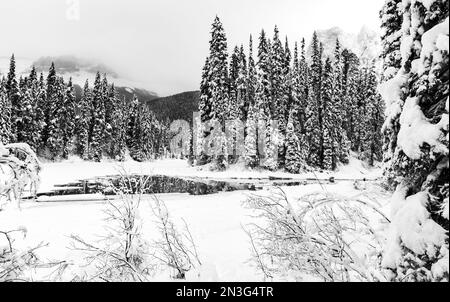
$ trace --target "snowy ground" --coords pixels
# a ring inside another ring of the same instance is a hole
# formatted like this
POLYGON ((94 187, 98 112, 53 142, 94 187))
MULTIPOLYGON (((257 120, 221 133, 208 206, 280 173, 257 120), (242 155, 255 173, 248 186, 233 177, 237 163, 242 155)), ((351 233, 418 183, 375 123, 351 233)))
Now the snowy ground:
MULTIPOLYGON (((259 281, 263 278, 251 261, 251 251, 249 239, 243 228, 251 221, 251 210, 242 207, 242 203, 252 191, 236 191, 209 195, 197 196, 185 194, 159 194, 158 197, 165 202, 176 223, 181 225, 181 218, 186 221, 194 237, 203 266, 207 272, 203 274, 202 281, 259 281)), ((65 260, 70 264, 67 270, 67 279, 83 272, 82 257, 79 252, 67 248, 71 246, 70 234, 79 235, 85 239, 94 241, 105 232, 104 212, 106 201, 71 201, 55 203, 36 203, 29 201, 23 203, 21 210, 10 208, 0 212, 0 229, 13 229, 23 225, 28 231, 26 238, 16 242, 23 247, 32 247, 42 241, 50 244, 38 252, 44 260, 65 260)), ((150 163, 127 162, 123 166, 130 172, 148 174, 160 174, 182 176, 199 176, 225 178, 232 177, 251 177, 282 176, 298 178, 307 177, 307 175, 292 175, 279 172, 275 173, 252 171, 246 171, 237 166, 223 173, 217 173, 209 171, 200 171, 196 168, 189 167, 186 162, 178 160, 164 160, 150 163)), ((75 180, 104 175, 117 174, 118 164, 113 162, 93 163, 73 159, 62 163, 45 163, 41 176, 42 180, 41 191, 47 191, 57 184, 62 184, 75 180)), ((343 178, 376 178, 379 174, 378 170, 367 170, 354 159, 351 164, 331 176, 343 178)), ((153 218, 149 205, 152 199, 149 195, 146 202, 141 205, 140 214, 143 221, 143 233, 151 239, 155 235, 153 218)), ((340 182, 336 184, 326 184, 325 188, 328 192, 348 196, 352 196, 362 192, 355 189, 352 182, 340 182)), ((322 185, 312 184, 310 185, 284 188, 290 197, 295 198, 308 193, 323 191, 322 185)), ((154 276, 155 280, 170 280, 166 271, 154 276)), ((380 193, 379 202, 385 206, 388 199, 380 193)), ((318 177, 329 178, 329 174, 319 173, 318 177)))

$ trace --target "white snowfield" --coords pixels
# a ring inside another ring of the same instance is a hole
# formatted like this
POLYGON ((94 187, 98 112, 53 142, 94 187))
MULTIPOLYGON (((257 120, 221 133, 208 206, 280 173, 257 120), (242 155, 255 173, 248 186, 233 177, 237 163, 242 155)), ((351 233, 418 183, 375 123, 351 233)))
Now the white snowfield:
MULTIPOLYGON (((182 229, 184 220, 192 233, 202 264, 198 271, 193 271, 186 276, 187 281, 263 281, 264 277, 252 261, 251 243, 245 230, 253 219, 251 210, 243 206, 242 202, 254 191, 234 191, 208 195, 197 196, 186 194, 157 194, 160 200, 164 201, 174 222, 182 229)), ((0 229, 16 229, 21 226, 27 230, 26 238, 17 238, 16 243, 20 249, 35 246, 41 242, 49 244, 38 251, 40 259, 51 261, 65 261, 68 265, 64 275, 64 280, 70 280, 74 277, 89 273, 89 268, 83 267, 85 255, 70 248, 72 241, 68 236, 77 235, 89 242, 96 242, 105 232, 105 213, 106 201, 100 197, 96 200, 82 200, 87 197, 82 195, 77 198, 62 202, 23 202, 21 210, 12 207, 0 212, 0 229)), ((114 162, 95 163, 72 159, 58 163, 44 163, 41 175, 42 181, 40 191, 48 191, 56 184, 63 184, 76 180, 105 175, 117 174, 120 165, 131 173, 216 177, 215 178, 284 176, 296 178, 306 178, 314 175, 292 175, 281 172, 273 173, 267 172, 247 171, 236 166, 223 173, 204 171, 189 166, 184 160, 164 160, 140 164, 132 161, 121 164, 114 162)), ((306 194, 326 191, 330 193, 350 197, 361 193, 350 180, 333 184, 325 183, 283 188, 292 200, 306 194)), ((379 176, 379 170, 366 170, 358 160, 352 160, 350 165, 343 167, 336 174, 320 173, 316 176, 327 179, 331 176, 338 178, 375 178, 379 176)), ((140 217, 143 222, 142 229, 145 239, 151 240, 157 236, 154 223, 155 219, 149 206, 152 201, 152 196, 147 196, 140 207, 140 217)), ((317 281, 312 276, 291 276, 287 275, 273 281, 317 281)), ((152 278, 156 281, 173 281, 168 271, 162 270, 152 278)), ((379 200, 383 213, 389 198, 381 194, 379 200)), ((30 272, 33 279, 38 280, 45 277, 36 272, 30 272)), ((257 194, 268 194, 267 189, 257 194)))

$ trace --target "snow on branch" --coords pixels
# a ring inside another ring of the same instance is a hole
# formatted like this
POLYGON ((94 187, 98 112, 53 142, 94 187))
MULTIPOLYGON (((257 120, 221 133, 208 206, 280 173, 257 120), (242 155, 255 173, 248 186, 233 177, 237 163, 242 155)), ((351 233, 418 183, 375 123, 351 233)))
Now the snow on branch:
POLYGON ((388 219, 372 205, 370 199, 359 196, 352 199, 321 194, 313 194, 304 196, 295 202, 290 201, 282 189, 276 189, 268 196, 251 195, 245 202, 246 206, 254 210, 260 222, 251 224, 247 231, 253 248, 254 260, 267 279, 271 279, 275 276, 289 275, 300 281, 306 275, 313 276, 323 281, 374 281, 385 280, 378 270, 378 258, 381 245, 381 237, 373 227, 373 216, 387 224, 388 219))
POLYGON ((41 170, 41 165, 35 153, 31 149, 29 145, 24 143, 19 143, 4 145, 0 143, 0 203, 15 201, 19 204, 24 193, 28 190, 31 195, 35 195, 38 186, 40 182, 39 173, 41 170))

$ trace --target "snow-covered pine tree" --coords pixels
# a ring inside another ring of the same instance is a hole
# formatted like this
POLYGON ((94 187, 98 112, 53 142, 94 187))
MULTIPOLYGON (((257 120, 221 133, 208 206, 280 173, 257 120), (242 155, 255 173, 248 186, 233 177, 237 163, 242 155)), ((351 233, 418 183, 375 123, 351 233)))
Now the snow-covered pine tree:
POLYGON ((236 80, 237 96, 237 103, 239 107, 239 113, 238 117, 242 122, 246 121, 249 108, 249 102, 248 98, 247 89, 248 82, 247 77, 248 73, 247 68, 247 62, 245 54, 243 45, 241 45, 239 52, 239 57, 238 76, 236 80))
POLYGON ((272 99, 272 90, 271 73, 272 66, 269 42, 263 29, 259 37, 257 73, 257 83, 255 97, 255 105, 257 112, 258 128, 258 147, 261 165, 273 169, 277 169, 277 162, 276 158, 279 152, 274 153, 274 150, 278 151, 278 147, 273 145, 272 133, 270 125, 272 121, 271 109, 272 99))
POLYGON ((15 122, 16 137, 17 141, 22 142, 29 143, 31 139, 31 129, 33 121, 33 100, 30 87, 28 84, 30 82, 28 78, 20 78, 19 85, 19 100, 16 104, 17 107, 12 110, 16 113, 15 122))
POLYGON ((366 94, 365 99, 367 100, 365 104, 365 114, 362 118, 364 127, 364 135, 362 143, 362 157, 368 161, 369 165, 373 166, 376 161, 382 161, 382 136, 381 129, 384 122, 384 105, 382 100, 377 91, 378 82, 376 76, 375 68, 373 65, 368 67, 368 74, 365 88, 366 94))
POLYGON ((341 123, 339 116, 340 112, 339 108, 340 102, 334 96, 335 90, 335 82, 334 71, 332 67, 331 60, 327 58, 323 69, 322 80, 322 95, 321 93, 322 101, 321 100, 322 108, 322 139, 323 137, 322 148, 323 152, 322 159, 322 168, 329 170, 333 170, 336 169, 339 158, 339 151, 335 147, 340 143, 340 129, 341 123))
POLYGON ((88 80, 86 80, 85 83, 80 101, 76 105, 75 128, 75 146, 76 152, 81 158, 88 159, 88 143, 90 131, 91 109, 91 93, 88 80))
POLYGON ((72 79, 70 78, 65 88, 65 95, 63 96, 63 100, 61 109, 59 112, 59 130, 61 134, 61 145, 62 153, 61 155, 63 159, 67 159, 73 148, 74 131, 75 129, 76 103, 74 87, 72 83, 72 79))
POLYGON ((105 120, 104 91, 100 74, 101 73, 97 72, 92 93, 90 129, 91 129, 89 144, 89 151, 88 158, 91 160, 99 161, 102 159, 103 151, 105 120))
POLYGON ((113 147, 113 122, 114 124, 113 117, 117 101, 114 84, 109 85, 105 73, 102 85, 103 89, 105 114, 105 118, 104 139, 103 137, 104 143, 104 151, 110 158, 114 158, 115 156, 112 151, 113 147))
POLYGON ((210 69, 210 81, 209 86, 211 90, 211 110, 210 119, 218 119, 223 126, 228 113, 227 106, 229 102, 228 71, 228 66, 227 62, 228 58, 227 47, 227 41, 224 29, 219 17, 216 16, 212 26, 210 45, 209 67, 210 69))
MULTIPOLYGON (((345 89, 343 85, 343 68, 341 48, 339 39, 336 39, 336 43, 334 53, 334 59, 332 73, 332 102, 334 107, 336 123, 334 129, 336 137, 334 143, 337 148, 336 152, 338 161, 339 161, 345 164, 349 162, 350 144, 344 127, 345 125, 345 119, 344 117, 346 113, 345 108, 345 104, 344 93, 345 89)), ((335 162, 333 169, 338 165, 335 162)))
POLYGON ((211 71, 208 57, 205 62, 202 73, 202 78, 200 86, 199 114, 199 117, 193 122, 196 123, 196 131, 195 135, 196 141, 195 153, 197 158, 196 161, 197 165, 204 165, 209 161, 209 157, 206 153, 205 147, 205 138, 207 134, 206 124, 210 119, 211 115, 212 95, 212 90, 210 85, 211 81, 211 71))
POLYGON ((306 60, 305 39, 303 38, 301 42, 301 46, 299 64, 298 71, 299 69, 299 101, 298 99, 299 107, 299 112, 298 110, 300 125, 300 129, 299 127, 300 132, 304 134, 305 130, 306 115, 306 111, 308 96, 309 68, 306 60))
POLYGON ((230 107, 229 92, 228 57, 227 48, 227 40, 223 26, 218 16, 216 16, 212 25, 210 44, 210 52, 202 73, 201 92, 201 98, 199 107, 201 122, 197 130, 197 164, 206 164, 210 159, 205 150, 205 139, 210 133, 211 129, 205 129, 211 120, 218 120, 222 126, 222 130, 230 110, 236 110, 230 107))
POLYGON ((4 144, 8 144, 12 138, 11 115, 11 109, 12 111, 10 100, 8 97, 5 85, 6 82, 3 78, 0 82, 0 141, 4 144))
POLYGON ((136 96, 134 96, 130 106, 127 118, 127 145, 131 158, 135 159, 139 157, 139 151, 140 129, 139 125, 140 113, 140 107, 139 102, 136 96))
POLYGON ((252 168, 256 168, 259 164, 258 141, 258 122, 257 118, 258 114, 256 104, 250 104, 250 105, 246 122, 246 130, 247 134, 245 138, 245 153, 244 157, 246 166, 252 168))
POLYGON ((155 135, 156 131, 153 118, 154 118, 147 106, 142 105, 139 112, 139 122, 137 126, 139 129, 136 136, 138 144, 138 155, 136 160, 141 161, 145 161, 154 158, 155 154, 155 135))
MULTIPOLYGON (((295 116, 298 116, 295 111, 296 110, 291 110, 289 116, 286 132, 286 161, 285 168, 288 172, 293 173, 298 173, 305 167, 306 158, 302 152, 302 148, 300 145, 300 141, 295 128, 295 121, 294 123, 295 116)), ((301 133, 298 134, 302 135, 301 133)))
POLYGON ((228 141, 227 143, 229 148, 233 151, 229 155, 228 162, 233 163, 237 161, 237 143, 239 123, 241 116, 241 109, 243 108, 245 92, 245 79, 242 77, 244 73, 240 71, 241 67, 241 54, 240 49, 236 46, 230 59, 229 80, 229 96, 228 101, 226 104, 226 119, 227 126, 232 129, 225 129, 229 132, 227 136, 228 141), (242 95, 239 90, 244 91, 242 95), (238 85, 240 85, 240 89, 238 89, 238 85))
POLYGON ((37 75, 29 75, 32 80, 30 83, 31 87, 33 102, 33 122, 31 132, 32 132, 32 136, 31 140, 29 144, 33 151, 37 152, 41 144, 41 140, 42 132, 45 126, 45 119, 44 110, 43 110, 46 98, 46 88, 43 74, 41 73, 38 79, 37 75))
POLYGON ((52 157, 49 150, 51 142, 49 142, 50 137, 51 133, 55 133, 56 127, 54 118, 55 108, 55 96, 57 89, 57 79, 55 67, 52 61, 47 77, 46 82, 46 96, 44 104, 43 102, 44 122, 45 122, 41 137, 42 139, 42 146, 40 150, 41 155, 48 157, 52 157))
POLYGON ((272 98, 271 93, 272 89, 270 76, 271 72, 271 63, 268 42, 264 30, 262 30, 259 39, 258 53, 257 72, 257 87, 255 94, 256 106, 259 112, 258 115, 263 114, 266 119, 269 116, 271 111, 270 106, 272 98))
POLYGON ((11 105, 11 134, 10 141, 15 142, 17 141, 17 131, 18 133, 17 125, 20 121, 20 93, 19 88, 16 77, 16 66, 14 53, 11 57, 10 62, 9 71, 7 75, 5 86, 8 101, 11 105))
POLYGON ((288 110, 288 91, 287 86, 288 86, 286 74, 289 72, 285 70, 286 60, 285 51, 279 37, 279 32, 277 27, 275 25, 273 41, 270 53, 271 68, 270 72, 271 86, 271 96, 270 111, 271 115, 278 123, 279 140, 278 153, 278 166, 284 166, 285 160, 285 150, 284 137, 286 129, 286 118, 288 110))
MULTIPOLYGON (((380 91, 387 104, 389 114, 384 126, 388 131, 392 157, 389 162, 391 173, 388 178, 389 185, 397 187, 392 199, 391 227, 387 245, 383 255, 382 265, 390 271, 392 280, 405 281, 449 281, 449 151, 449 125, 448 121, 449 107, 449 0, 422 1, 416 0, 404 0, 399 15, 403 15, 401 38, 401 67, 395 76, 381 84, 380 91)), ((398 17, 390 22, 399 22, 398 17)))
POLYGON ((308 95, 308 103, 306 109, 306 115, 305 132, 309 148, 308 153, 308 164, 313 167, 320 167, 321 163, 321 153, 322 141, 321 127, 319 121, 319 103, 313 88, 311 84, 308 95))
POLYGON ((255 106, 256 91, 257 85, 257 74, 255 62, 253 56, 253 44, 252 37, 250 34, 249 45, 248 67, 247 82, 246 86, 247 88, 247 94, 246 98, 248 105, 245 107, 250 108, 250 106, 255 106))
POLYGON ((311 66, 308 75, 308 98, 305 117, 306 119, 304 128, 307 138, 309 148, 308 163, 310 166, 317 167, 321 166, 323 153, 322 146, 322 106, 321 102, 322 84, 322 47, 316 32, 314 32, 312 42, 312 47, 311 66))
POLYGON ((344 49, 342 53, 343 63, 343 76, 344 98, 344 102, 343 107, 344 111, 343 120, 343 126, 347 134, 348 139, 350 142, 350 149, 355 150, 355 126, 357 119, 357 111, 358 87, 358 82, 360 77, 359 64, 359 60, 357 56, 353 53, 347 49, 344 49))
POLYGON ((401 40, 402 13, 401 4, 402 0, 386 0, 380 13, 382 34, 381 33, 382 49, 383 68, 382 79, 384 80, 388 80, 394 77, 397 73, 401 66, 401 55, 400 50, 401 40))
POLYGON ((117 160, 121 161, 125 160, 127 132, 127 117, 128 105, 125 98, 126 97, 118 98, 115 91, 114 85, 112 85, 110 89, 110 97, 113 97, 115 103, 114 110, 111 117, 112 135, 112 139, 110 145, 111 146, 110 153, 110 157, 117 160))
POLYGON ((290 109, 292 106, 293 101, 292 88, 292 71, 291 67, 292 61, 292 54, 290 49, 288 40, 287 35, 285 39, 284 53, 285 57, 283 69, 283 72, 285 80, 285 97, 287 104, 286 102, 285 111, 285 115, 284 117, 287 124, 288 118, 289 120, 290 109))
POLYGON ((20 103, 21 105, 18 111, 21 117, 18 129, 17 136, 18 141, 29 144, 33 151, 37 151, 40 144, 40 137, 43 124, 43 113, 40 107, 41 89, 35 67, 33 66, 29 76, 22 85, 20 95, 21 99, 20 103))
POLYGON ((239 50, 238 46, 235 46, 233 52, 230 57, 229 77, 228 78, 229 83, 228 84, 229 89, 228 96, 229 94, 228 102, 225 104, 227 112, 226 115, 226 119, 229 120, 237 118, 239 114, 238 99, 238 89, 237 89, 239 73, 240 50, 239 50))
POLYGON ((256 93, 258 82, 256 66, 253 56, 253 44, 252 37, 250 34, 249 45, 248 70, 247 77, 247 85, 246 83, 247 91, 246 102, 247 112, 245 130, 245 152, 244 156, 246 165, 247 167, 254 168, 259 165, 258 131, 258 124, 259 108, 256 99, 256 93))
POLYGON ((291 80, 290 84, 291 88, 291 94, 292 100, 289 105, 290 114, 289 117, 293 119, 294 127, 296 133, 301 133, 303 128, 302 121, 302 117, 304 108, 302 108, 304 102, 303 98, 304 96, 303 83, 301 82, 302 78, 300 74, 300 64, 298 56, 298 46, 296 42, 295 44, 293 58, 293 62, 291 74, 291 80), (294 116, 291 117, 292 113, 294 116))
POLYGON ((211 79, 210 67, 209 60, 209 56, 205 62, 202 73, 200 88, 199 112, 201 120, 204 122, 209 120, 211 115, 212 92, 210 87, 211 79))
POLYGON ((45 152, 45 156, 52 160, 62 156, 63 150, 63 130, 61 127, 65 115, 64 100, 66 92, 66 86, 62 77, 57 77, 55 74, 55 81, 50 88, 50 91, 48 100, 50 107, 49 116, 49 120, 48 135, 47 144, 45 152))
POLYGON ((309 77, 309 82, 314 93, 316 98, 321 99, 321 85, 322 63, 322 47, 316 32, 313 33, 312 43, 311 48, 312 46, 311 63, 309 77))
MULTIPOLYGON (((382 45, 382 52, 381 56, 383 63, 382 81, 388 81, 395 77, 404 62, 402 63, 401 43, 402 43, 403 30, 408 31, 408 28, 402 29, 404 10, 402 0, 386 0, 384 5, 380 13, 382 33, 381 37, 382 45)), ((391 170, 389 172, 390 162, 394 156, 394 152, 396 148, 397 136, 400 127, 399 122, 400 109, 403 105, 403 101, 399 99, 396 106, 387 106, 386 111, 387 118, 382 131, 384 136, 383 149, 383 161, 385 164, 385 175, 392 174, 386 177, 395 177, 391 170)))

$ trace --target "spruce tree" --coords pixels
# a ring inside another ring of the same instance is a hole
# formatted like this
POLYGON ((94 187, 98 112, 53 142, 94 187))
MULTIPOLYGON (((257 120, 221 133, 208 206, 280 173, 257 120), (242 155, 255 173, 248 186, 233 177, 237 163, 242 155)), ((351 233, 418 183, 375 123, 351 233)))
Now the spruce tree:
POLYGON ((7 75, 5 86, 7 97, 9 101, 7 102, 11 104, 11 134, 10 141, 15 142, 17 141, 17 132, 19 131, 18 127, 20 127, 20 110, 21 106, 20 101, 20 95, 19 88, 16 77, 16 66, 14 53, 11 57, 9 71, 7 75))
POLYGON ((117 160, 122 161, 125 159, 126 145, 127 115, 128 105, 126 101, 125 97, 117 98, 114 86, 113 84, 110 89, 110 97, 113 98, 115 104, 110 123, 111 123, 112 131, 110 146, 110 157, 117 160))
POLYGON ((349 144, 347 134, 345 128, 345 117, 346 113, 345 108, 344 84, 343 63, 340 43, 339 39, 336 39, 334 54, 334 58, 332 74, 332 100, 334 108, 336 121, 334 130, 337 136, 334 145, 338 147, 336 151, 338 158, 339 161, 345 164, 349 162, 349 144))
POLYGON ((321 130, 321 125, 319 122, 319 102, 312 85, 310 85, 308 97, 308 103, 306 109, 306 115, 305 132, 307 141, 308 149, 308 164, 313 167, 320 167, 321 163, 321 152, 322 146, 321 139, 322 135, 321 130))
POLYGON ((247 76, 248 73, 247 68, 247 62, 245 54, 243 45, 241 45, 239 52, 238 75, 236 80, 237 98, 237 103, 239 108, 238 119, 243 122, 247 121, 246 120, 249 108, 249 103, 247 91, 248 87, 247 88, 248 83, 247 76))
POLYGON ((256 105, 261 116, 261 112, 266 118, 270 115, 271 111, 270 107, 272 102, 272 97, 271 92, 272 90, 270 77, 271 71, 271 63, 269 51, 269 47, 267 39, 264 30, 262 30, 259 39, 258 53, 257 72, 257 87, 255 95, 256 105))
POLYGON ((353 53, 347 49, 344 49, 342 53, 343 63, 343 78, 344 96, 343 111, 344 109, 343 118, 343 126, 347 134, 347 136, 350 142, 351 149, 355 151, 355 132, 356 123, 358 119, 357 112, 358 110, 357 105, 359 84, 358 83, 360 76, 360 71, 359 60, 357 56, 353 53))
POLYGON ((6 88, 5 81, 2 79, 0 82, 0 141, 4 144, 8 144, 11 140, 12 136, 11 117, 11 109, 12 111, 10 100, 7 93, 6 88))
MULTIPOLYGON (((48 134, 46 147, 45 152, 45 156, 46 156, 53 160, 63 155, 63 138, 64 140, 63 130, 61 127, 65 114, 64 101, 65 97, 66 87, 63 78, 55 76, 55 80, 51 86, 51 87, 47 89, 51 91, 48 94, 47 102, 49 103, 50 109, 48 119, 49 124, 48 129, 48 134)), ((47 84, 48 86, 48 79, 47 84)))
POLYGON ((383 60, 383 72, 382 76, 383 80, 389 80, 397 73, 401 66, 401 55, 400 51, 401 37, 400 33, 403 19, 403 14, 401 8, 401 4, 402 0, 386 0, 381 11, 380 10, 382 34, 381 36, 382 46, 382 52, 381 56, 383 60))
POLYGON ((246 122, 246 130, 247 134, 245 138, 245 153, 244 157, 246 166, 251 168, 255 168, 259 165, 258 142, 258 131, 257 108, 254 103, 250 105, 246 122))
MULTIPOLYGON (((250 108, 251 106, 255 106, 256 91, 257 85, 257 74, 255 62, 253 56, 253 45, 252 36, 250 36, 249 45, 248 67, 247 84, 247 95, 246 99, 248 104, 245 107, 250 108)), ((247 110, 250 111, 250 109, 247 110)))
POLYGON ((40 144, 40 137, 43 124, 43 113, 40 106, 41 89, 34 65, 31 70, 30 74, 22 84, 20 88, 20 107, 16 110, 20 117, 20 121, 17 121, 17 140, 28 144, 36 152, 40 144))
POLYGON ((91 160, 100 161, 103 155, 104 137, 105 123, 104 90, 102 83, 101 77, 99 72, 97 72, 92 92, 91 113, 91 117, 90 126, 91 130, 89 144, 89 153, 88 158, 91 160))
POLYGON ((195 128, 197 133, 195 134, 196 142, 196 147, 195 153, 197 157, 197 164, 200 165, 206 164, 209 160, 208 156, 205 149, 205 143, 208 129, 205 128, 206 124, 211 118, 212 95, 211 82, 211 70, 208 57, 203 68, 201 84, 200 85, 199 115, 198 120, 194 120, 197 126, 195 128))
POLYGON ((286 133, 286 163, 285 167, 288 172, 293 173, 299 173, 304 166, 305 166, 305 162, 306 158, 304 158, 301 149, 299 137, 297 136, 294 124, 294 116, 296 115, 294 110, 291 110, 290 116, 288 120, 287 128, 286 133))
POLYGON ((229 87, 227 59, 228 59, 227 48, 227 41, 224 29, 220 19, 216 16, 212 26, 210 45, 210 54, 209 59, 210 75, 211 83, 210 81, 211 93, 211 110, 210 119, 218 119, 223 125, 227 112, 227 105, 229 101, 229 87))
POLYGON ((366 90, 366 100, 367 98, 364 120, 365 135, 363 139, 363 153, 362 155, 364 159, 368 161, 369 165, 373 166, 376 161, 382 161, 382 134, 381 130, 384 120, 384 105, 382 100, 377 91, 378 82, 376 78, 376 74, 373 66, 369 67, 369 72, 366 90))
POLYGON ((64 94, 62 105, 59 116, 59 129, 61 134, 62 154, 61 153, 62 158, 67 159, 69 155, 72 150, 73 145, 74 133, 75 128, 76 104, 74 87, 72 83, 72 79, 70 78, 68 83, 65 88, 65 96, 64 94))
POLYGON ((43 104, 44 120, 45 123, 42 132, 42 147, 40 151, 44 153, 43 155, 48 157, 52 157, 52 155, 48 153, 51 146, 50 137, 56 130, 55 120, 54 120, 57 103, 56 96, 55 96, 57 89, 57 79, 55 67, 54 63, 52 62, 47 76, 46 85, 46 94, 45 103, 43 104))
MULTIPOLYGON (((392 79, 387 80, 380 86, 380 91, 388 107, 388 116, 385 127, 388 138, 391 159, 387 162, 389 166, 387 178, 388 186, 397 187, 391 202, 391 230, 383 257, 382 266, 389 270, 391 279, 401 281, 449 281, 448 257, 449 253, 449 165, 448 139, 449 127, 448 121, 449 107, 449 60, 448 43, 441 43, 449 38, 449 10, 448 1, 438 1, 426 3, 419 1, 402 1, 400 13, 388 16, 395 29, 403 16, 401 38, 401 67, 392 79)), ((388 37, 383 37, 386 43, 392 42, 388 37)), ((389 66, 385 65, 385 74, 389 66)))
POLYGON ((298 92, 298 98, 299 112, 298 110, 300 125, 300 131, 304 134, 305 130, 306 116, 306 110, 308 97, 309 79, 309 68, 306 60, 305 39, 303 38, 301 43, 301 47, 298 70, 299 74, 298 85, 299 83, 298 92))
POLYGON ((323 141, 322 148, 323 152, 322 159, 322 168, 329 170, 334 170, 337 166, 339 159, 339 150, 336 149, 340 142, 340 130, 341 122, 339 117, 340 113, 339 106, 340 105, 339 101, 334 98, 334 80, 333 71, 330 59, 328 58, 324 66, 322 78, 322 102, 321 100, 322 108, 322 135, 323 141))
POLYGON ((129 112, 127 116, 127 138, 126 142, 130 155, 134 159, 139 157, 139 151, 140 129, 139 125, 140 113, 140 109, 139 102, 136 96, 134 96, 132 101, 129 107, 129 112))
POLYGON ((228 83, 229 90, 228 94, 229 98, 225 105, 227 114, 227 120, 230 120, 238 118, 239 113, 238 90, 237 85, 238 87, 238 83, 240 64, 240 51, 236 45, 230 58, 230 63, 228 83))
POLYGON ((279 38, 279 32, 277 27, 275 27, 274 32, 273 42, 270 53, 271 67, 270 80, 271 78, 271 102, 270 111, 271 115, 278 123, 279 140, 278 153, 278 166, 284 166, 285 160, 285 150, 284 137, 286 129, 288 106, 289 99, 288 92, 288 86, 287 77, 289 72, 286 66, 286 58, 285 51, 279 38))
POLYGON ((76 105, 75 128, 75 144, 76 152, 80 157, 85 159, 88 158, 88 146, 90 130, 91 110, 91 93, 88 80, 86 80, 80 101, 76 105))

